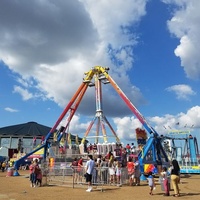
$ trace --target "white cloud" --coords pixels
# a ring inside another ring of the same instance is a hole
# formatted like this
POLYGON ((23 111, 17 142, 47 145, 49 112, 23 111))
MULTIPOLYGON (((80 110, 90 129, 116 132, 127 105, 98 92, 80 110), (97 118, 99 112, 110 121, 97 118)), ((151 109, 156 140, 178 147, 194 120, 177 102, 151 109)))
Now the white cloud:
MULTIPOLYGON (((164 135, 169 133, 173 131, 189 131, 192 133, 196 131, 196 130, 200 128, 199 122, 200 120, 200 106, 195 106, 191 108, 185 113, 181 112, 176 115, 171 115, 167 114, 161 117, 159 116, 150 117, 146 117, 146 121, 147 121, 149 125, 153 127, 159 135, 164 135)), ((138 128, 144 128, 137 118, 133 117, 125 117, 121 118, 113 118, 113 120, 116 126, 117 127, 116 132, 119 138, 124 141, 129 141, 129 142, 136 139, 135 129, 138 128)), ((147 133, 149 137, 150 135, 151 134, 147 133)))
POLYGON ((22 97, 23 100, 26 101, 32 98, 33 98, 33 94, 32 94, 26 89, 21 88, 23 87, 18 86, 14 86, 13 94, 14 93, 19 93, 22 97))
MULTIPOLYGON (((128 140, 135 140, 136 136, 135 133, 135 129, 139 127, 142 128, 142 126, 138 119, 133 116, 131 117, 124 117, 120 118, 118 117, 110 119, 107 118, 107 119, 112 127, 115 127, 115 132, 120 139, 121 141, 128 140)), ((79 115, 74 115, 71 122, 70 123, 68 131, 75 134, 79 132, 79 137, 83 137, 90 124, 94 119, 94 117, 88 117, 83 121, 80 117, 79 115)), ((87 138, 93 139, 96 134, 96 132, 97 120, 95 120, 93 125, 90 130, 87 136, 87 138)), ((116 141, 115 137, 106 122, 104 122, 105 127, 106 131, 108 137, 113 137, 108 139, 111 141, 116 141)), ((65 127, 67 123, 67 116, 66 119, 62 120, 62 121, 58 127, 63 126, 65 127)), ((99 132, 99 136, 103 136, 102 129, 100 128, 99 132)), ((98 139, 102 142, 103 142, 103 138, 98 139)))
POLYGON ((188 100, 190 99, 190 96, 192 96, 196 94, 192 89, 190 86, 184 84, 180 84, 178 85, 174 85, 170 87, 166 88, 166 90, 170 92, 174 92, 176 94, 177 98, 177 99, 188 100))
POLYGON ((173 4, 176 6, 173 13, 173 17, 168 22, 168 26, 169 30, 173 35, 179 39, 180 39, 180 44, 176 47, 175 51, 175 55, 181 59, 181 64, 187 76, 188 77, 192 79, 199 79, 200 77, 200 59, 199 55, 200 47, 200 28, 199 24, 200 18, 200 11, 199 13, 200 5, 200 1, 194 0, 186 1, 188 0, 164 0, 165 3, 173 4))
POLYGON ((3 109, 6 111, 11 112, 19 112, 19 110, 8 107, 7 107, 3 109))
POLYGON ((149 118, 150 123, 154 126, 156 131, 160 134, 164 134, 168 133, 173 130, 189 130, 191 131, 196 130, 200 128, 199 122, 200 118, 200 106, 195 106, 191 108, 185 113, 181 112, 176 115, 168 115, 168 114, 161 117, 158 116, 149 118))
MULTIPOLYGON (((87 117, 85 122, 84 123, 81 119, 80 115, 77 115, 75 114, 70 122, 70 124, 68 125, 68 129, 65 131, 70 132, 74 134, 79 133, 80 133, 82 134, 78 136, 83 136, 90 123, 88 118, 87 117)), ((66 116, 65 119, 63 119, 60 123, 59 127, 62 126, 66 127, 67 122, 68 123, 67 118, 68 120, 68 116, 66 116)))
MULTIPOLYGON (((111 68, 110 73, 119 84, 122 89, 126 91, 128 96, 137 104, 144 102, 140 91, 132 85, 127 74, 128 70, 133 66, 134 56, 130 47, 134 47, 137 43, 137 36, 127 28, 132 26, 140 20, 145 14, 145 8, 147 0, 134 0, 127 0, 125 4, 123 0, 101 1, 95 2, 90 0, 84 1, 73 0, 65 1, 42 1, 38 0, 29 2, 23 0, 14 2, 8 1, 0 2, 0 22, 1 26, 0 35, 1 39, 0 48, 0 57, 9 67, 13 71, 19 74, 23 78, 18 79, 19 86, 14 86, 14 91, 22 95, 23 100, 28 100, 32 98, 47 98, 55 102, 62 107, 69 101, 74 93, 82 82, 83 74, 88 71, 95 65, 108 66, 111 68), (121 64, 116 66, 111 58, 115 57, 121 64), (15 13, 13 16, 9 13, 15 13)), ((91 111, 85 105, 79 111, 86 112, 91 111)), ((112 100, 118 98, 110 92, 108 98, 112 100)), ((88 94, 85 98, 90 102, 91 98, 88 94)), ((89 94, 95 95, 91 89, 89 94)))
POLYGON ((186 114, 182 113, 181 112, 178 116, 180 123, 180 125, 181 123, 183 127, 184 123, 186 125, 189 127, 193 126, 193 124, 195 128, 200 128, 199 122, 200 118, 200 106, 196 106, 192 107, 192 108, 188 110, 186 114))
POLYGON ((142 128, 141 124, 137 118, 133 117, 125 117, 121 118, 117 117, 118 118, 113 118, 113 120, 115 124, 116 128, 116 132, 119 138, 125 140, 123 139, 128 140, 135 140, 136 136, 135 133, 135 129, 139 127, 142 128))
POLYGON ((24 78, 18 77, 17 77, 16 81, 21 85, 26 88, 28 88, 30 83, 30 81, 29 79, 27 83, 27 80, 22 79, 24 78))
POLYGON ((134 2, 131 0, 127 0, 126 3, 122 0, 118 1, 108 1, 104 0, 96 2, 97 1, 89 0, 85 1, 81 0, 89 14, 94 25, 99 35, 100 40, 102 41, 106 47, 109 45, 109 52, 110 56, 114 56, 122 62, 123 62, 123 71, 129 69, 133 61, 133 55, 130 46, 134 46, 137 42, 137 36, 132 33, 130 34, 129 26, 132 26, 140 20, 142 16, 146 15, 145 5, 146 7, 147 0, 135 0, 134 2))

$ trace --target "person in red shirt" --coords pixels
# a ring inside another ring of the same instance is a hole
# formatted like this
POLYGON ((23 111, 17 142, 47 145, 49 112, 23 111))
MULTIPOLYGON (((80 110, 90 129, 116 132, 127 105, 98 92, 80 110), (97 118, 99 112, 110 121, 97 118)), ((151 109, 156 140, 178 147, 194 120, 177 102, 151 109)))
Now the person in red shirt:
POLYGON ((111 151, 109 151, 108 154, 107 153, 105 157, 108 161, 112 155, 113 155, 111 151))
POLYGON ((81 183, 82 182, 82 178, 83 170, 82 172, 83 166, 83 159, 81 156, 80 159, 78 161, 78 166, 77 170, 78 176, 78 182, 81 183))
POLYGON ((128 143, 126 146, 127 155, 128 154, 129 155, 131 151, 131 147, 128 143))
POLYGON ((127 168, 129 179, 129 185, 132 186, 133 185, 134 177, 135 166, 133 161, 131 157, 129 157, 129 161, 127 163, 127 168))
POLYGON ((32 163, 29 167, 30 171, 30 175, 31 187, 36 187, 37 173, 38 175, 39 169, 38 161, 36 158, 35 161, 34 159, 32 163))
POLYGON ((70 166, 73 170, 74 173, 73 176, 74 183, 77 183, 78 173, 77 175, 78 163, 77 158, 73 158, 75 159, 73 160, 70 166))
POLYGON ((128 143, 126 146, 126 149, 130 150, 131 148, 131 147, 128 143))

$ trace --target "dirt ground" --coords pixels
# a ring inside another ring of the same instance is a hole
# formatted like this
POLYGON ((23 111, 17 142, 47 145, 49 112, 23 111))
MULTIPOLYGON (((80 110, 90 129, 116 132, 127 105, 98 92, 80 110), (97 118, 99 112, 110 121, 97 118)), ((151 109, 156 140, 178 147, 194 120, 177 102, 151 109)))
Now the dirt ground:
MULTIPOLYGON (((161 187, 158 183, 156 189, 153 196, 149 196, 149 189, 146 181, 142 181, 140 186, 131 186, 113 187, 106 186, 102 188, 96 188, 90 193, 86 192, 86 184, 80 188, 73 188, 61 186, 47 186, 32 188, 30 187, 30 183, 28 177, 28 171, 19 171, 20 176, 12 176, 6 177, 7 172, 0 172, 0 200, 48 200, 64 200, 62 199, 71 200, 79 200, 77 199, 86 200, 108 200, 112 199, 114 200, 135 199, 139 200, 148 199, 159 199, 163 198, 172 199, 176 198, 172 196, 173 194, 173 188, 170 192, 171 197, 163 197, 163 190, 162 192, 161 187)), ((182 175, 181 178, 181 184, 180 182, 181 196, 177 198, 184 199, 200 199, 200 175, 182 175)))

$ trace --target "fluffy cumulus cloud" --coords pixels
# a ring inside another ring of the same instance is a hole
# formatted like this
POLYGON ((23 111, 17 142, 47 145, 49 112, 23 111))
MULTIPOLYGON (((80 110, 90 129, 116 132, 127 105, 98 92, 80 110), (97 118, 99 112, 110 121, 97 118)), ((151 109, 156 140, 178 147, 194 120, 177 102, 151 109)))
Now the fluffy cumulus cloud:
POLYGON ((141 124, 137 118, 133 117, 125 117, 121 118, 117 117, 118 118, 113 118, 113 120, 116 126, 116 132, 119 138, 122 139, 122 138, 128 141, 135 140, 136 136, 135 131, 136 128, 142 128, 141 124))
MULTIPOLYGON (((160 135, 165 135, 171 133, 176 133, 179 131, 184 132, 184 131, 188 133, 189 130, 192 134, 194 133, 197 137, 196 132, 200 127, 199 125, 200 115, 200 106, 194 106, 188 110, 184 114, 183 112, 176 114, 178 115, 173 115, 167 114, 163 116, 160 116, 146 117, 146 120, 149 125, 154 128, 156 132, 160 135)), ((116 128, 117 126, 116 132, 120 139, 124 139, 129 142, 135 140, 136 138, 135 128, 144 128, 137 118, 133 117, 125 117, 121 118, 117 117, 118 118, 113 118, 113 123, 114 121, 116 128)), ((147 136, 151 136, 150 135, 147 131, 147 136)))
POLYGON ((170 132, 174 130, 190 130, 191 132, 196 130, 200 128, 199 124, 200 116, 200 106, 195 106, 191 108, 185 113, 181 112, 176 115, 171 115, 167 114, 162 117, 158 116, 148 118, 149 122, 154 126, 156 131, 160 134, 165 134, 170 132))
POLYGON ((181 59, 181 64, 187 76, 188 77, 192 79, 200 79, 200 59, 199 55, 200 47, 200 26, 199 28, 200 15, 199 11, 200 7, 200 1, 194 0, 186 1, 188 0, 162 0, 166 3, 175 5, 175 10, 174 10, 172 18, 168 21, 168 27, 171 34, 172 34, 179 39, 180 39, 180 44, 176 47, 175 51, 175 55, 181 59))
MULTIPOLYGON (((129 28, 139 21, 145 14, 145 8, 147 0, 127 0, 125 4, 123 0, 115 1, 116 0, 108 1, 104 0, 96 2, 89 0, 84 1, 80 0, 57 1, 46 0, 42 1, 38 0, 29 2, 25 0, 19 1, 9 1, 3 0, 0 4, 0 22, 1 26, 0 35, 1 39, 0 48, 0 58, 11 70, 19 75, 16 79, 19 85, 14 87, 13 91, 21 94, 23 100, 28 100, 32 98, 51 99, 60 106, 65 106, 81 83, 84 72, 88 71, 95 65, 109 66, 111 68, 110 73, 117 80, 124 80, 121 88, 125 89, 131 86, 128 95, 134 99, 135 103, 141 102, 142 96, 138 88, 131 85, 127 72, 133 66, 134 58, 132 49, 137 43, 137 37, 129 28)), ((117 98, 111 92, 108 98, 113 99, 117 98)), ((88 111, 87 105, 82 107, 82 111, 88 111)), ((85 97, 90 101, 89 95, 85 97)))
MULTIPOLYGON (((81 120, 81 119, 80 115, 74 115, 68 127, 67 133, 68 132, 72 132, 70 133, 77 134, 78 132, 79 136, 82 136, 82 138, 86 130, 89 125, 89 119, 85 120, 86 121, 81 120)), ((67 117, 61 121, 61 124, 60 122, 58 129, 60 126, 64 126, 64 128, 67 122, 67 117)))
POLYGON ((178 85, 174 85, 170 87, 166 88, 166 90, 170 92, 174 92, 176 95, 177 99, 188 100, 190 99, 190 96, 192 96, 196 94, 192 89, 190 86, 184 84, 180 84, 178 85))

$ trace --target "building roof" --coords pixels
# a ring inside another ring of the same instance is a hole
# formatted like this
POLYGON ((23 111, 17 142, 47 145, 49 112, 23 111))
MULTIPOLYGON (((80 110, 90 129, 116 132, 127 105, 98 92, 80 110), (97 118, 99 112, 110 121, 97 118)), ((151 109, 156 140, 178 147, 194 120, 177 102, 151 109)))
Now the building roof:
POLYGON ((25 123, 16 125, 8 126, 0 128, 0 136, 32 136, 46 136, 49 132, 51 129, 51 128, 37 123, 35 122, 27 122, 29 123, 25 123))
MULTIPOLYGON (((45 136, 50 132, 51 128, 44 125, 39 124, 35 122, 28 122, 26 123, 15 125, 8 126, 0 128, 0 136, 6 136, 19 137, 30 137, 41 136, 45 136)), ((75 141, 76 136, 71 134, 71 140, 74 141, 75 141)), ((78 138, 79 141, 83 139, 79 137, 78 138)), ((53 135, 52 136, 53 138, 53 135)))

